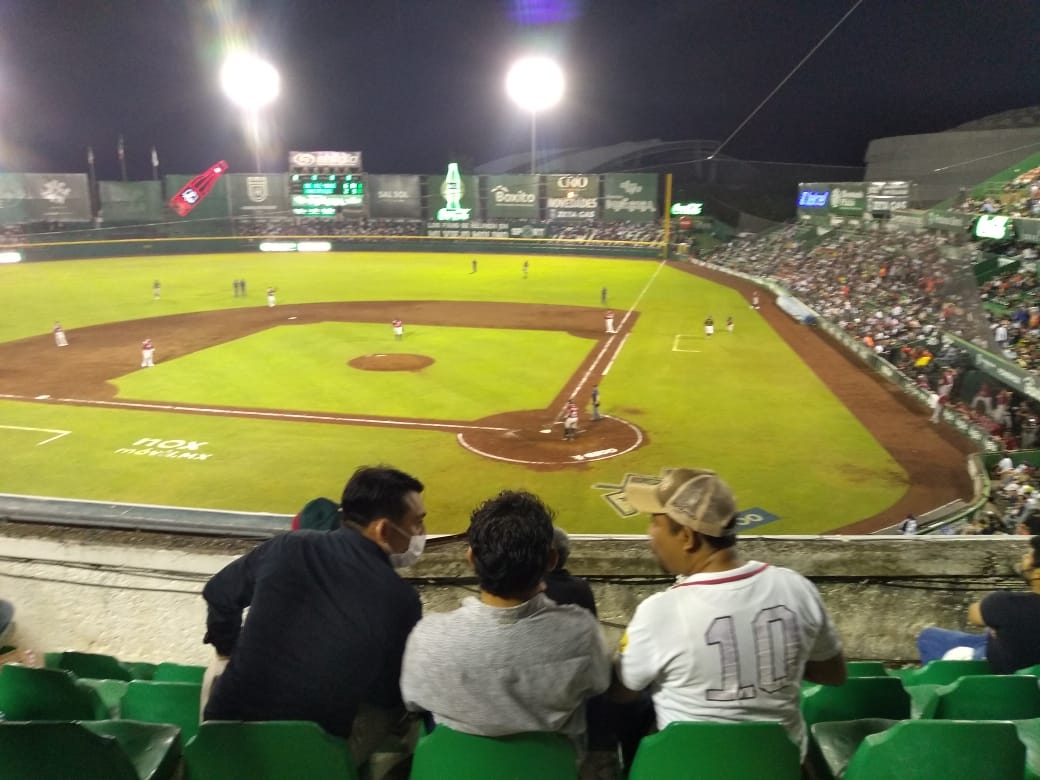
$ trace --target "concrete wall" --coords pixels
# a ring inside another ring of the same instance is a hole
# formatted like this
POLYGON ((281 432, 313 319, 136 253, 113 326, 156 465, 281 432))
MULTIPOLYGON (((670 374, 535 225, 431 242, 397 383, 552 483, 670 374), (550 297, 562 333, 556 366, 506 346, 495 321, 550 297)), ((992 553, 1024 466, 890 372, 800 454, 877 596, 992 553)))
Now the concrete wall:
MULTIPOLYGON (((209 576, 250 546, 253 542, 61 528, 42 528, 0 522, 0 596, 16 603, 16 625, 6 641, 43 652, 69 649, 109 653, 126 660, 207 663, 211 649, 201 644, 206 615, 200 592, 209 576)), ((992 589, 1021 587, 1011 567, 1029 546, 1025 537, 842 537, 796 538, 741 537, 740 546, 747 556, 796 569, 815 581, 842 634, 849 657, 897 661, 916 661, 915 633, 928 624, 963 629, 967 605, 992 589)), ((574 538, 569 570, 592 581, 607 639, 614 644, 641 599, 668 586, 672 578, 662 574, 642 538, 574 538)), ((407 573, 419 587, 427 611, 449 610, 476 587, 464 561, 462 541, 432 542, 419 564, 407 573)))

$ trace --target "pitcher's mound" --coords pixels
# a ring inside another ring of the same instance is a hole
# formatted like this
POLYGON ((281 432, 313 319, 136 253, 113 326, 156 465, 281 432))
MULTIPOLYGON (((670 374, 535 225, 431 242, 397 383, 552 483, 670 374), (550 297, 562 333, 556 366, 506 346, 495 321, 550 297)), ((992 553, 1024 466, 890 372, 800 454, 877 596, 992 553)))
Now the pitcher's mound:
POLYGON ((349 361, 348 365, 357 369, 375 371, 418 371, 434 363, 434 359, 426 355, 410 354, 370 354, 357 357, 349 361))

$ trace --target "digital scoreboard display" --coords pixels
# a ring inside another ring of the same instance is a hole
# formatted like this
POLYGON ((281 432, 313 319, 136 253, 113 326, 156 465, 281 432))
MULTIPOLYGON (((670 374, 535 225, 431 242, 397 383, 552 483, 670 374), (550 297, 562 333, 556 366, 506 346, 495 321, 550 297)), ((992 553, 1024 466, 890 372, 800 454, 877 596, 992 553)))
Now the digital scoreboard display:
POLYGON ((290 197, 293 214, 299 216, 314 216, 329 217, 336 216, 341 209, 356 210, 361 209, 364 203, 365 183, 361 174, 347 173, 291 173, 290 178, 290 197))

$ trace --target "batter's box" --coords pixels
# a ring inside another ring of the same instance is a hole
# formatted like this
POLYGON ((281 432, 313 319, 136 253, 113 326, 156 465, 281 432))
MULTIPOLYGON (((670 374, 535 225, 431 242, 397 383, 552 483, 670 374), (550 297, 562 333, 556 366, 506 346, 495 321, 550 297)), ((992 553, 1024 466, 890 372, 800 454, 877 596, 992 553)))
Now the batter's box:
POLYGON ((701 350, 692 348, 700 343, 702 337, 689 334, 677 334, 674 336, 672 350, 674 352, 700 352, 701 350))

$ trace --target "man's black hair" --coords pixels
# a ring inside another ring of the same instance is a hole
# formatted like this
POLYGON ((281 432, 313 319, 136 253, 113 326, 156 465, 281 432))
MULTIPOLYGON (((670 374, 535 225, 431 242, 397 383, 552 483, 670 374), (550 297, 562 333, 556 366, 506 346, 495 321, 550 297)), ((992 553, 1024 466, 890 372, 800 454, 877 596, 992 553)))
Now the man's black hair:
POLYGON ((522 596, 534 588, 547 572, 553 541, 553 512, 535 495, 522 491, 505 491, 486 501, 472 512, 468 534, 468 542, 473 554, 473 562, 480 586, 485 591, 493 595, 506 598, 522 596))
POLYGON ((379 518, 386 518, 397 525, 401 522, 408 510, 404 497, 411 492, 421 493, 425 488, 420 481, 408 474, 388 466, 362 466, 357 469, 347 483, 342 494, 341 507, 344 522, 348 521, 364 526, 379 518))
POLYGON ((1035 569, 1040 569, 1040 536, 1031 536, 1030 543, 1032 551, 1032 564, 1035 569))

